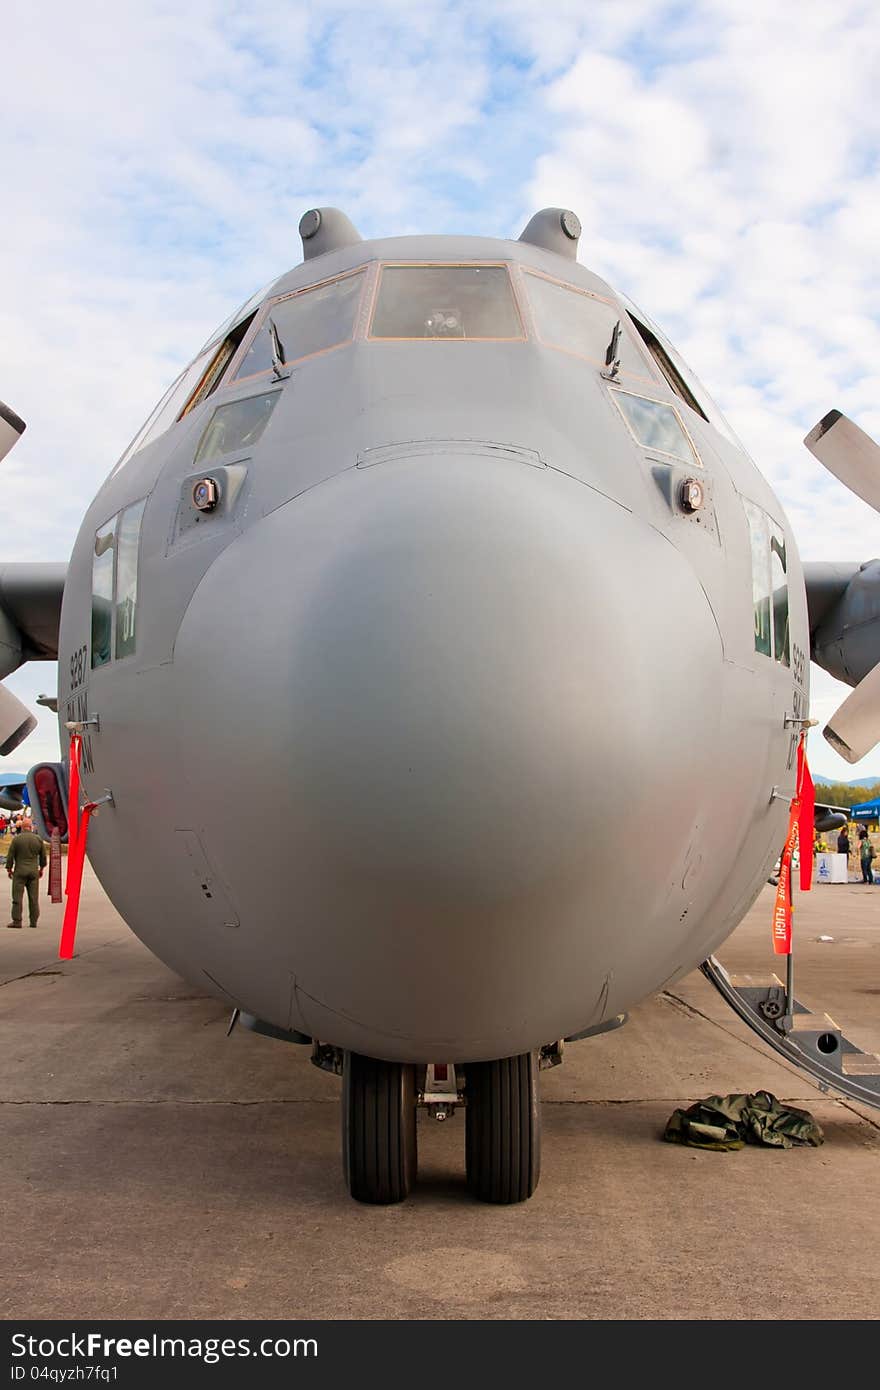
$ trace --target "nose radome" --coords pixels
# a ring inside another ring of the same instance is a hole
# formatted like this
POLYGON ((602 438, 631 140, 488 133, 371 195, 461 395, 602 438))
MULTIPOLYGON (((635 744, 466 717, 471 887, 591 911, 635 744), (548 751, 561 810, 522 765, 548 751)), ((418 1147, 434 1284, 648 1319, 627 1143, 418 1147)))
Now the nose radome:
MULTIPOLYGON (((356 1018, 369 1002, 358 996, 358 962, 408 956, 412 978, 460 979, 485 944, 499 951, 554 931, 554 923, 608 896, 595 865, 619 864, 621 827, 692 817, 717 715, 720 640, 707 600, 689 564, 660 534, 602 495, 550 469, 462 454, 395 460, 341 475, 263 519, 222 554, 192 599, 175 650, 184 762, 217 816, 208 834, 228 863, 240 857, 222 812, 233 784, 258 800, 261 846, 287 878, 303 973, 329 1008, 333 973, 320 952, 352 964, 346 1007, 356 1018), (683 760, 669 732, 672 721, 687 729, 693 756, 683 760), (206 761, 197 756, 194 733, 211 728, 215 753, 206 761)), ((395 1005, 403 1032, 431 1005, 416 993, 395 1005)), ((258 914, 272 912, 269 895, 244 885, 258 914)))

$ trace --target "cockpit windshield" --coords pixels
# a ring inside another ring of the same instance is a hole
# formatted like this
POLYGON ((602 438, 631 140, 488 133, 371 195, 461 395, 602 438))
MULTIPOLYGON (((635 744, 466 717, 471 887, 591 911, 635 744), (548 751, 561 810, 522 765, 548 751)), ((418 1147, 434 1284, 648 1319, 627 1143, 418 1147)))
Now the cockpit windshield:
POLYGON ((274 302, 270 308, 269 315, 244 357, 236 373, 237 378, 250 377, 272 368, 273 345, 269 327, 274 328, 278 354, 283 364, 292 363, 345 344, 352 341, 363 288, 364 276, 363 267, 316 286, 308 286, 274 302))
POLYGON ((525 278, 537 333, 542 342, 559 350, 580 356, 595 364, 611 363, 607 355, 613 336, 615 345, 612 353, 625 373, 644 376, 644 365, 639 352, 629 333, 617 327, 621 316, 616 306, 577 286, 552 280, 542 274, 527 270, 525 278))
POLYGON ((507 268, 502 265, 392 265, 383 267, 370 333, 373 339, 492 339, 523 340, 524 333, 513 295, 507 268))

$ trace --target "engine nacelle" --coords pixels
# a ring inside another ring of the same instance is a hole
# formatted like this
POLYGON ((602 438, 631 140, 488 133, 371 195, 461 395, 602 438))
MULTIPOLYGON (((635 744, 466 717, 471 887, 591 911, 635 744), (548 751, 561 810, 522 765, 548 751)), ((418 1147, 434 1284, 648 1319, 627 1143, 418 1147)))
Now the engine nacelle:
POLYGON ((809 610, 812 659, 836 678, 852 686, 857 685, 880 660, 880 560, 872 560, 860 566, 826 563, 806 564, 805 569, 809 610))

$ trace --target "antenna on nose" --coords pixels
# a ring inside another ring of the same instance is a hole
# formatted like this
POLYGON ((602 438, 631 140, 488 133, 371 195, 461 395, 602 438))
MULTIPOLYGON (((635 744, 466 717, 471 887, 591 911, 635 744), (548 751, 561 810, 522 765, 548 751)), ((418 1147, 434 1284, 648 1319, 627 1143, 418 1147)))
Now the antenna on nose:
POLYGON ((576 261, 578 240, 581 234, 581 223, 577 215, 571 210, 558 208, 546 208, 536 213, 530 220, 520 236, 519 240, 566 257, 576 261))
POLYGON ((302 239, 304 260, 308 260, 329 252, 353 246, 361 242, 362 238, 347 216, 338 209, 330 207, 309 210, 302 217, 299 224, 299 231, 302 239))

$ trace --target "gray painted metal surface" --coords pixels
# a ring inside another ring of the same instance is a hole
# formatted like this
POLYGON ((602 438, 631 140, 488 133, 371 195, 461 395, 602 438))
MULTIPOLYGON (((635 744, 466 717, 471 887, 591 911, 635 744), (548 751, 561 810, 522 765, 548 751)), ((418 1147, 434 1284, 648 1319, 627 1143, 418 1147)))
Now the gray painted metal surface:
POLYGON ((52 660, 57 657, 61 608, 67 568, 64 564, 42 563, 0 564, 0 678, 4 677, 26 660, 52 660))
MULTIPOLYGON (((794 537, 776 496, 696 385, 702 413, 681 396, 611 287, 571 258, 579 226, 558 208, 539 213, 519 242, 455 236, 360 241, 343 215, 326 208, 304 225, 306 260, 268 288, 218 388, 114 469, 86 514, 69 565, 58 639, 60 724, 99 715, 84 739, 83 797, 114 796, 90 830, 89 855, 112 901, 142 940, 174 969, 272 1027, 387 1060, 464 1062, 510 1056, 605 1024, 706 959, 737 925, 765 882, 782 841, 795 774, 791 718, 807 714, 810 638, 805 585, 794 537), (377 340, 368 333, 382 264, 507 266, 524 329, 504 341, 377 340), (284 296, 359 270, 363 288, 350 341, 252 376, 234 375, 284 296), (92 667, 92 572, 98 528, 145 498, 137 562, 136 641, 129 655, 92 667), (743 501, 763 509, 785 544, 790 612, 790 665, 755 650, 750 534, 743 501), (598 326, 587 350, 559 350, 538 325, 536 279, 576 289, 598 326), (198 463, 216 409, 261 395, 277 397, 260 438, 198 463), (638 440, 616 391, 674 408, 698 457, 674 457, 638 440), (199 514, 193 487, 206 478, 219 488, 219 504, 199 514), (695 478, 704 502, 691 513, 681 499, 695 478), (254 803, 253 833, 243 828, 241 802, 254 803), (622 327, 611 361, 604 353, 615 322, 622 327), (621 873, 621 842, 633 845, 629 867, 621 873)), ((17 608, 2 601, 12 618, 0 645, 14 665, 17 608)))

